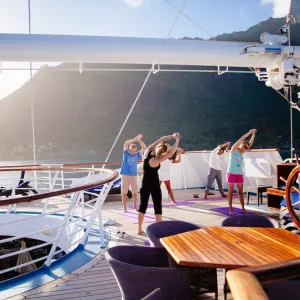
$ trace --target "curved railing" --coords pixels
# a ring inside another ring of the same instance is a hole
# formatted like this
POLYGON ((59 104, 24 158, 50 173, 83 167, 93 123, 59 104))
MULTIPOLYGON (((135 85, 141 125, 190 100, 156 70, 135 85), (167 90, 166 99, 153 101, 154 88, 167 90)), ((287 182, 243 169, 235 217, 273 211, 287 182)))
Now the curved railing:
MULTIPOLYGON (((231 270, 226 273, 226 277, 234 300, 250 300, 254 299, 261 300, 269 300, 263 288, 263 284, 273 283, 290 279, 299 278, 300 274, 300 258, 295 258, 295 259, 274 263, 257 267, 248 267, 235 270, 231 270)), ((297 292, 295 289, 295 293, 297 292)))
POLYGON ((118 172, 114 170, 94 168, 51 167, 45 167, 37 165, 29 165, 25 166, 0 167, 0 179, 1 185, 6 187, 0 191, 0 204, 2 211, 0 226, 1 235, 12 236, 0 240, 0 253, 3 243, 12 243, 27 238, 41 240, 41 244, 0 255, 0 262, 13 256, 20 255, 40 248, 51 247, 50 251, 43 256, 18 265, 8 267, 0 270, 0 274, 5 273, 44 261, 45 265, 49 266, 57 255, 61 253, 68 253, 75 249, 79 244, 84 245, 91 229, 96 226, 99 231, 99 245, 104 246, 104 233, 102 223, 102 206, 114 181, 118 177, 118 172), (99 194, 89 192, 88 189, 99 186, 103 186, 99 194), (6 182, 17 182, 9 187, 6 182), (18 182, 23 182, 19 186, 18 182))

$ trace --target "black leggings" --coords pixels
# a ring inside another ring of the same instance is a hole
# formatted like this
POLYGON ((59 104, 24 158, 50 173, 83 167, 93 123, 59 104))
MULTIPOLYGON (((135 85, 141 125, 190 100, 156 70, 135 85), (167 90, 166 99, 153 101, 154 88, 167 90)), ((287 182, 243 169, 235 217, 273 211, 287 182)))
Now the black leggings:
POLYGON ((138 211, 144 214, 146 213, 147 208, 150 195, 152 196, 154 211, 155 214, 160 215, 162 214, 162 195, 160 186, 159 187, 159 184, 151 186, 143 187, 142 187, 140 191, 140 207, 138 211))

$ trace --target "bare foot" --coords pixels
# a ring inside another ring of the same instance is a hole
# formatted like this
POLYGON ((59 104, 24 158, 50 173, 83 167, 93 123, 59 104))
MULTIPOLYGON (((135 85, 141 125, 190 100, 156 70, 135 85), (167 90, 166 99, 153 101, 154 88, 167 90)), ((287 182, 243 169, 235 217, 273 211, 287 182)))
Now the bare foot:
POLYGON ((179 204, 175 201, 176 200, 172 201, 172 204, 179 204))
POLYGON ((231 207, 231 210, 229 207, 229 215, 232 216, 233 215, 233 211, 231 207))
POLYGON ((205 194, 204 199, 207 200, 208 199, 207 194, 205 194))
POLYGON ((127 212, 126 208, 123 208, 123 213, 127 212))
POLYGON ((139 232, 138 230, 138 235, 142 235, 144 233, 141 229, 139 232))

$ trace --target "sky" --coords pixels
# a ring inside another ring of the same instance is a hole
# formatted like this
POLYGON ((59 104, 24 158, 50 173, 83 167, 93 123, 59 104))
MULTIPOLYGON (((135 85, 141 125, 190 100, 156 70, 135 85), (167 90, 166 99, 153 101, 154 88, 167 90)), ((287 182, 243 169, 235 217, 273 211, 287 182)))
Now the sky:
MULTIPOLYGON (((166 38, 177 16, 178 12, 172 5, 180 9, 185 2, 182 12, 201 26, 202 30, 181 14, 170 36, 176 38, 187 36, 192 37, 210 38, 219 34, 245 30, 254 25, 271 17, 282 17, 288 13, 290 0, 31 0, 31 30, 33 34, 48 34, 114 36, 149 37, 166 38)), ((0 0, 0 33, 28 33, 28 0, 0 0)), ((29 71, 12 71, 2 70, 0 65, 0 99, 13 92, 29 79, 29 71)), ((29 63, 2 63, 2 68, 29 68, 29 63)), ((36 63, 33 67, 39 67, 36 63)))

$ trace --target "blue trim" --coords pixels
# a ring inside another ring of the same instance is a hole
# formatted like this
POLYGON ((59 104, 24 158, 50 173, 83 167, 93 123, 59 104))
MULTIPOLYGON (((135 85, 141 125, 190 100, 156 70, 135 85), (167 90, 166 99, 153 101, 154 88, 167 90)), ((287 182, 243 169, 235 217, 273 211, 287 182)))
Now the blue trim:
MULTIPOLYGON (((0 283, 0 299, 3 299, 17 295, 38 287, 44 284, 48 283, 74 271, 86 264, 104 250, 100 246, 100 238, 99 231, 97 226, 93 226, 84 245, 78 245, 76 249, 55 261, 48 267, 44 265, 44 266, 32 272, 4 281, 0 283)), ((109 231, 105 231, 105 245, 106 247, 111 237, 111 236, 109 231)), ((38 212, 25 212, 22 214, 42 214, 38 212)), ((65 215, 59 214, 53 214, 59 217, 65 215)), ((20 214, 22 212, 16 212, 20 214)))
POLYGON ((272 47, 266 47, 265 50, 266 52, 273 53, 281 53, 282 52, 281 48, 277 47, 278 48, 274 47, 270 48, 272 47))

